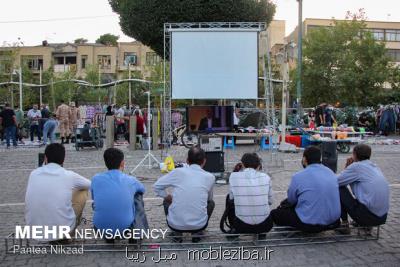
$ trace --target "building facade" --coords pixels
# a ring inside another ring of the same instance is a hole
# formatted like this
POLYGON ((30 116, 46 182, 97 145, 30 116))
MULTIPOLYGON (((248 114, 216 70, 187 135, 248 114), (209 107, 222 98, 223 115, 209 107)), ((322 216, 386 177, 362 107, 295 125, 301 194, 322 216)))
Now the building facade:
MULTIPOLYGON (((387 49, 387 54, 393 63, 400 64, 400 22, 378 21, 365 21, 366 26, 366 30, 370 31, 373 35, 376 40, 384 42, 387 49)), ((334 25, 334 19, 328 19, 306 18, 303 23, 303 36, 307 36, 309 31, 320 27, 330 27, 334 25)), ((296 26, 296 29, 286 37, 286 44, 292 43, 297 44, 298 40, 298 29, 296 26)), ((295 58, 297 57, 297 53, 292 53, 295 58)))
POLYGON ((0 70, 4 75, 13 71, 9 68, 17 68, 23 65, 28 67, 34 74, 39 74, 41 68, 44 72, 53 66, 54 74, 61 74, 70 71, 76 74, 76 78, 85 77, 87 69, 91 66, 97 67, 102 78, 113 80, 119 78, 127 72, 129 67, 133 71, 140 71, 144 77, 148 77, 150 73, 149 67, 156 65, 161 62, 161 58, 152 50, 138 41, 133 42, 121 42, 116 46, 107 46, 100 44, 74 44, 70 43, 54 44, 48 44, 45 42, 39 46, 0 47, 0 70), (10 58, 13 58, 14 63, 10 65, 10 58))

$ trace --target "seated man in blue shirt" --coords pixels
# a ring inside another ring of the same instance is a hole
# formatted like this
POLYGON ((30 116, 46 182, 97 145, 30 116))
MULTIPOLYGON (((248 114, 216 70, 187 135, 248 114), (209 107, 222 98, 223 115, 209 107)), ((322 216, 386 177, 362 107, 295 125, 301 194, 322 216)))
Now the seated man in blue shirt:
POLYGON ((284 201, 281 206, 271 212, 273 220, 276 225, 294 227, 302 231, 307 232, 315 233, 334 228, 339 226, 340 222, 339 218, 341 213, 339 191, 336 175, 328 168, 321 164, 321 153, 319 148, 311 146, 306 149, 303 154, 302 163, 305 169, 297 173, 293 176, 287 193, 288 195, 287 201, 284 201))
POLYGON ((104 153, 104 160, 107 167, 108 171, 95 175, 92 180, 91 191, 93 202, 94 213, 93 218, 93 224, 96 229, 112 229, 114 233, 117 229, 121 232, 126 229, 133 228, 135 224, 135 207, 134 202, 135 194, 139 193, 142 194, 145 192, 145 187, 134 177, 127 175, 122 172, 125 166, 124 155, 121 150, 114 148, 109 148, 104 153))
MULTIPOLYGON (((340 188, 340 194, 342 210, 342 227, 348 227, 348 214, 358 225, 368 227, 381 225, 386 222, 387 215, 389 208, 389 186, 380 168, 370 161, 371 153, 371 148, 365 144, 360 144, 354 147, 352 157, 347 160, 346 168, 342 171, 338 177, 338 181, 340 188), (354 198, 347 187, 349 184, 355 197, 354 198)), ((349 232, 349 229, 343 232, 349 232)))

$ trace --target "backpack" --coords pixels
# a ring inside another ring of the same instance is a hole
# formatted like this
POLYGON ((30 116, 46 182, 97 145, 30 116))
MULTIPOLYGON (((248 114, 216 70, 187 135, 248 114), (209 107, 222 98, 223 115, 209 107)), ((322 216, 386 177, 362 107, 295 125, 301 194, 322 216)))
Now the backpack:
POLYGON ((229 193, 226 197, 225 211, 224 212, 221 218, 220 223, 220 228, 223 233, 229 233, 233 231, 234 229, 235 217, 236 219, 235 213, 235 209, 234 200, 230 199, 229 193), (226 230, 225 227, 226 226, 229 230, 226 230))

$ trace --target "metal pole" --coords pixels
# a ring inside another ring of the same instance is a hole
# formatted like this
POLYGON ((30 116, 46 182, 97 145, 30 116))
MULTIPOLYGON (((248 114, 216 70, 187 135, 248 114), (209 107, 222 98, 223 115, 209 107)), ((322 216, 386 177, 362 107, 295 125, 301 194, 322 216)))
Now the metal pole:
MULTIPOLYGON (((40 107, 41 107, 43 103, 42 98, 42 87, 41 85, 40 87, 39 90, 40 103, 40 107)), ((39 77, 40 86, 41 84, 42 86, 42 66, 40 66, 39 72, 40 70, 39 77)))
MULTIPOLYGON (((128 103, 129 103, 128 109, 130 109, 132 104, 132 96, 131 85, 131 81, 129 81, 129 93, 128 91, 129 96, 128 94, 129 99, 128 103)), ((130 80, 131 78, 131 67, 130 69, 131 64, 128 64, 128 76, 130 80)))
POLYGON ((21 111, 23 111, 23 105, 22 90, 22 67, 20 67, 19 70, 19 103, 21 111))
POLYGON ((301 120, 302 115, 301 114, 302 107, 301 109, 302 103, 301 97, 302 95, 302 38, 303 34, 302 15, 302 4, 303 0, 296 0, 299 2, 298 17, 298 52, 297 73, 297 113, 301 120))
POLYGON ((286 126, 287 106, 287 88, 289 77, 288 68, 289 70, 287 58, 287 52, 285 48, 285 52, 283 66, 283 79, 282 98, 282 133, 281 131, 282 139, 281 144, 285 144, 286 142, 286 126))
MULTIPOLYGON (((10 100, 11 104, 11 107, 14 108, 14 90, 13 85, 10 85, 11 101, 10 100)), ((11 83, 13 80, 13 74, 11 71, 10 79, 11 83)))

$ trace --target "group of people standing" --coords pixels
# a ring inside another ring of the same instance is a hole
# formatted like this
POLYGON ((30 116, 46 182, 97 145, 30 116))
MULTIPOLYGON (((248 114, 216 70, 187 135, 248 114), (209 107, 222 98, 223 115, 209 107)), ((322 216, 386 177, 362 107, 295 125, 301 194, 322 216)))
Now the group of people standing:
MULTIPOLYGON (((338 176, 321 163, 321 151, 315 147, 309 147, 304 151, 302 162, 304 169, 294 174, 289 186, 286 199, 275 209, 271 210, 273 199, 273 188, 271 179, 262 169, 262 161, 256 153, 245 153, 231 175, 229 181, 229 192, 226 198, 226 210, 221 216, 221 230, 233 235, 243 233, 265 234, 275 225, 290 226, 306 232, 318 232, 337 228, 341 225, 340 231, 350 232, 348 216, 359 226, 370 227, 385 224, 389 208, 389 186, 380 169, 370 159, 372 150, 369 146, 362 144, 355 147, 351 158, 347 160, 346 168, 338 176), (229 231, 224 228, 225 220, 229 220, 229 231)), ((111 147, 104 152, 104 161, 108 170, 95 175, 91 181, 71 171, 64 169, 65 149, 62 144, 50 144, 45 151, 45 165, 33 171, 29 178, 25 201, 27 225, 58 226, 70 226, 72 230, 78 226, 90 190, 93 201, 93 225, 95 229, 109 229, 122 232, 127 229, 135 228, 138 222, 137 217, 139 211, 145 217, 143 205, 139 210, 134 196, 145 194, 145 186, 135 178, 124 173, 125 162, 123 151, 111 147)), ((206 162, 206 154, 200 147, 193 147, 188 152, 186 166, 174 170, 158 179, 152 187, 156 195, 162 198, 167 225, 171 229, 173 241, 182 243, 182 233, 192 233, 192 242, 199 242, 214 210, 213 190, 215 182, 215 177, 203 169, 206 162)))
POLYGON ((309 124, 310 128, 313 128, 322 126, 331 127, 336 123, 337 123, 336 119, 334 115, 334 109, 332 105, 324 103, 321 103, 320 105, 315 108, 315 110, 311 111, 309 115, 309 124))
MULTIPOLYGON (((78 120, 80 119, 80 113, 74 102, 70 102, 67 106, 62 99, 61 101, 61 105, 57 108, 55 113, 51 113, 47 105, 43 104, 39 110, 38 104, 34 104, 31 109, 27 113, 27 117, 29 128, 30 141, 33 142, 36 134, 38 142, 43 142, 42 144, 46 145, 49 137, 51 143, 55 143, 55 132, 58 126, 59 127, 61 140, 61 144, 68 143, 72 137, 73 130, 77 127, 78 120)), ((22 139, 22 131, 24 123, 24 112, 16 106, 14 111, 9 104, 5 104, 5 108, 0 114, 1 123, 4 130, 4 134, 6 138, 7 148, 9 148, 12 140, 14 148, 18 145, 17 141, 24 143, 22 139)))

